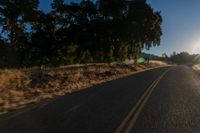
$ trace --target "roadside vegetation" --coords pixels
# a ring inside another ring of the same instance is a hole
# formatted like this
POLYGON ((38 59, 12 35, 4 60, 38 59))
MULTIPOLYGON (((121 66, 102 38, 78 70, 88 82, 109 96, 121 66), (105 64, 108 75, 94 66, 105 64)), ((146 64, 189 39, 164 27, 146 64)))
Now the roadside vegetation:
POLYGON ((77 65, 73 65, 57 68, 42 68, 20 69, 4 69, 0 70, 0 114, 15 109, 23 107, 29 104, 33 104, 46 99, 50 99, 59 96, 92 86, 97 84, 133 74, 144 70, 161 66, 166 66, 167 64, 163 62, 159 61, 150 61, 150 64, 139 64, 136 66, 132 64, 126 64, 110 63, 112 64, 105 63, 93 64, 77 65))
POLYGON ((151 59, 162 59, 159 57, 142 53, 142 49, 149 49, 154 46, 159 46, 162 33, 162 17, 160 12, 155 10, 148 4, 146 0, 98 0, 94 1, 90 0, 82 0, 78 3, 67 3, 62 0, 53 0, 51 5, 52 10, 46 13, 38 9, 39 4, 39 0, 0 0, 0 7, 0 73, 0 112, 5 112, 28 104, 37 102, 46 99, 51 98, 91 86, 92 85, 111 80, 134 73, 138 71, 153 67, 166 65, 165 63, 156 61, 152 62, 151 59), (127 60, 133 63, 124 64, 127 60))

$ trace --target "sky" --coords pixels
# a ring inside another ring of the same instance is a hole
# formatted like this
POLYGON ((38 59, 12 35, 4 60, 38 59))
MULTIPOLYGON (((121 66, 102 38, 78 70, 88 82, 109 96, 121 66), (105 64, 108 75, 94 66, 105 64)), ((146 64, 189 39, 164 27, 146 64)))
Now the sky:
MULTIPOLYGON (((160 46, 151 48, 150 50, 144 50, 145 52, 154 54, 158 55, 162 55, 162 53, 167 53, 168 55, 172 54, 173 51, 180 52, 185 51, 191 53, 200 53, 200 0, 147 0, 147 1, 155 11, 161 11, 161 14, 163 18, 163 22, 162 26, 163 34, 161 38, 161 42, 160 46)), ((53 0, 40 0, 40 9, 46 12, 50 11, 51 9, 50 4, 53 0)), ((66 2, 77 2, 80 0, 66 0, 66 2)))

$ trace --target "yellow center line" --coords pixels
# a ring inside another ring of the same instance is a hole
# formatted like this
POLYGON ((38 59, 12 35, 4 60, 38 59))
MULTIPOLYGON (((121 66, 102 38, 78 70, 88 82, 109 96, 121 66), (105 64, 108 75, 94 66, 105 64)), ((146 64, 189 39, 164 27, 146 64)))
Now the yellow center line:
POLYGON ((166 71, 153 82, 148 88, 142 96, 138 101, 136 104, 131 110, 122 122, 117 128, 115 131, 115 133, 120 133, 124 132, 127 133, 131 132, 132 129, 139 115, 145 104, 148 100, 154 89, 159 82, 164 76, 168 71, 168 70, 166 71))

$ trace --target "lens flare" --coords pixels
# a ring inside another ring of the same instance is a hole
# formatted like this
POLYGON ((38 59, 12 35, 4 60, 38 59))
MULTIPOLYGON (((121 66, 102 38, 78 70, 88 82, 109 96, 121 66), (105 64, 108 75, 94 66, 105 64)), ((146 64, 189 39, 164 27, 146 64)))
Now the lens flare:
POLYGON ((200 42, 196 44, 193 46, 193 48, 192 52, 195 54, 200 54, 200 42))

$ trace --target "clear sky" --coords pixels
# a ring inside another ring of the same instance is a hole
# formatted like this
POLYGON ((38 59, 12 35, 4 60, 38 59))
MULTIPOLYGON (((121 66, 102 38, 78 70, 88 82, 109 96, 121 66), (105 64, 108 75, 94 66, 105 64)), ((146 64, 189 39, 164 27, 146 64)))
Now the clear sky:
MULTIPOLYGON (((146 52, 150 53, 153 53, 159 55, 160 55, 165 52, 165 53, 170 54, 174 51, 178 52, 185 51, 192 53, 200 53, 200 0, 147 0, 150 5, 157 11, 161 11, 161 15, 163 16, 163 34, 161 42, 161 46, 152 48, 146 52)), ((50 5, 50 4, 52 0, 40 0, 40 7, 43 11, 47 12, 51 10, 50 5)), ((80 0, 66 0, 66 2, 70 2, 72 1, 76 2, 80 0)))

